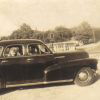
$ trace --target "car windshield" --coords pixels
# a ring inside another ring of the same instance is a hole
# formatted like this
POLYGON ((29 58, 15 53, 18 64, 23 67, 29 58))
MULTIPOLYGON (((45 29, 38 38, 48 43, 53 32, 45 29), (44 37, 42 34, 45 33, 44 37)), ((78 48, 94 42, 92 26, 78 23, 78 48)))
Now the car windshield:
POLYGON ((1 56, 1 55, 3 47, 1 45, 0 47, 0 58, 1 56))

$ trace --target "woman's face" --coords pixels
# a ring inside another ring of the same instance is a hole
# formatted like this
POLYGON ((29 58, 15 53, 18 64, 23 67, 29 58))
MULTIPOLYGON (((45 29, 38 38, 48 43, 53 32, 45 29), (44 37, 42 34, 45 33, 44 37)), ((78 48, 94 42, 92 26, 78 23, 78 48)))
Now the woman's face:
POLYGON ((15 56, 17 52, 17 48, 11 48, 10 52, 11 56, 15 56))

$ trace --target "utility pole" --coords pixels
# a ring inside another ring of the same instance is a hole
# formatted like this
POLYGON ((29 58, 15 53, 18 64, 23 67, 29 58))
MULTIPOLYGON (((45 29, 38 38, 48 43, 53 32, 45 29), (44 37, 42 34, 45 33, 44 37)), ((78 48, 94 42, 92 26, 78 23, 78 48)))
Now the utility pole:
POLYGON ((95 44, 96 40, 94 29, 92 29, 93 37, 93 41, 95 44))
POLYGON ((50 33, 50 40, 52 44, 52 51, 54 51, 54 44, 53 46, 54 38, 54 34, 52 33, 50 33))

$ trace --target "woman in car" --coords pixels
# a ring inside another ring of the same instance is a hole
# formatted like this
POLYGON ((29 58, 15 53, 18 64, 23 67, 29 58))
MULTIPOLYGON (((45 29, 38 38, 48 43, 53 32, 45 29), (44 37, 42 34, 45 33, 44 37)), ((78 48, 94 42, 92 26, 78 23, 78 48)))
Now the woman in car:
POLYGON ((10 48, 10 50, 8 56, 20 56, 21 54, 19 52, 19 48, 17 47, 14 47, 10 48))

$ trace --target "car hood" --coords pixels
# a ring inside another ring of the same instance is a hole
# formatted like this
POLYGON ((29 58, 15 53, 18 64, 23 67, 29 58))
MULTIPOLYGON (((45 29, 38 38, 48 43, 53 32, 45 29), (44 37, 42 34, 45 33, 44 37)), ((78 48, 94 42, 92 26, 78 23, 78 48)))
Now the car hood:
POLYGON ((89 54, 87 52, 83 51, 75 51, 77 52, 73 52, 59 53, 54 53, 55 58, 60 59, 65 59, 66 58, 68 60, 81 59, 89 58, 89 54))

